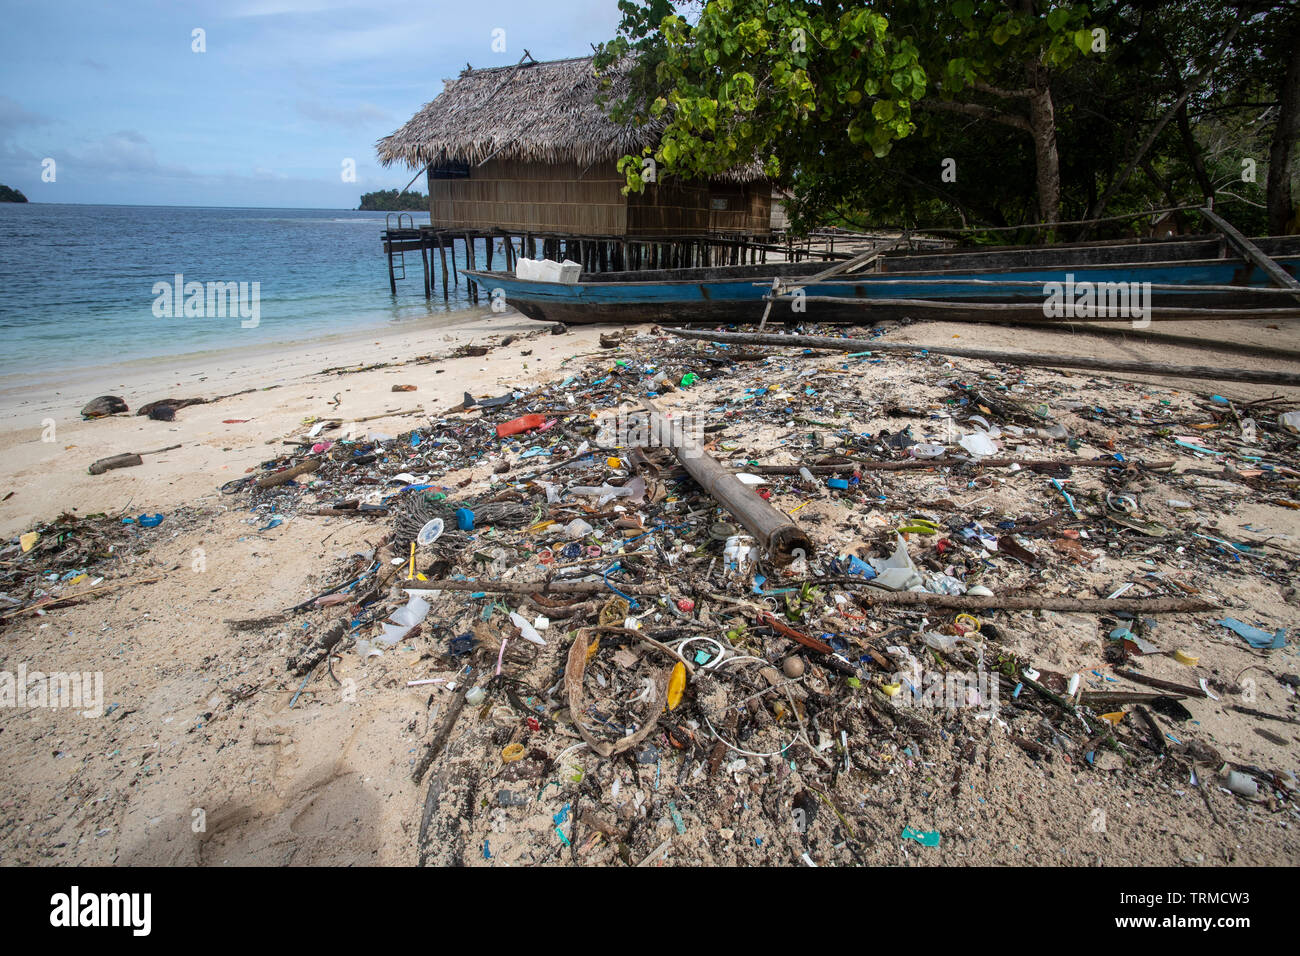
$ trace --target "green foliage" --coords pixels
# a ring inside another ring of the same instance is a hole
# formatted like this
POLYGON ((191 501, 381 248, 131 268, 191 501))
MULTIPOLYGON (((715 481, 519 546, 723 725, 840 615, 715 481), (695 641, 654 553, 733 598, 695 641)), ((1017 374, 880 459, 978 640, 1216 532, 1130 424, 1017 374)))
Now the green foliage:
MULTIPOLYGON (((619 35, 599 48, 597 70, 635 56, 630 93, 609 105, 616 120, 663 125, 657 146, 619 164, 630 190, 644 189, 643 160, 653 158, 658 176, 703 177, 754 162, 795 197, 786 205, 796 231, 821 224, 999 226, 1038 222, 1045 170, 1059 180, 1059 219, 1082 219, 1116 183, 1103 215, 1200 202, 1213 194, 1249 232, 1262 229, 1266 170, 1288 55, 1300 32, 1300 2, 1190 0, 1154 5, 1133 1, 877 0, 869 5, 818 0, 621 0, 619 35), (1031 135, 1031 91, 1050 105, 1056 170, 1031 135), (1195 87, 1177 121, 1165 124, 1148 153, 1129 169, 1145 141, 1204 67, 1213 64, 1206 83, 1195 87), (956 159, 957 181, 945 182, 939 175, 944 158, 956 159), (1241 181, 1243 157, 1256 160, 1256 181, 1241 181), (1235 25, 1240 30, 1224 50, 1221 44, 1235 25)), ((988 233, 999 241, 1036 239, 1042 232, 988 233)), ((1104 229, 1113 236, 1142 227, 1136 222, 1104 229)))
POLYGON ((405 190, 400 193, 395 189, 366 193, 362 195, 358 209, 372 211, 428 211, 428 197, 417 191, 405 190))
POLYGON ((26 196, 19 190, 0 184, 0 202, 25 203, 29 201, 26 196))

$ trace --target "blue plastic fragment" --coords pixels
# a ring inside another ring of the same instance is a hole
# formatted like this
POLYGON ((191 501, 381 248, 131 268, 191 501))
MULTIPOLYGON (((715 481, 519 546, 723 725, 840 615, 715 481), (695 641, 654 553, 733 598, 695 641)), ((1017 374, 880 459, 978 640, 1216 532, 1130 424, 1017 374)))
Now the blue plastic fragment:
POLYGON ((1286 643, 1286 628, 1280 628, 1272 633, 1246 624, 1234 618, 1228 617, 1217 622, 1236 633, 1256 649, 1278 649, 1284 647, 1286 643))
POLYGON ((936 847, 940 844, 941 834, 937 831, 917 831, 910 827, 905 827, 901 834, 901 839, 907 840, 909 839, 928 847, 936 847))

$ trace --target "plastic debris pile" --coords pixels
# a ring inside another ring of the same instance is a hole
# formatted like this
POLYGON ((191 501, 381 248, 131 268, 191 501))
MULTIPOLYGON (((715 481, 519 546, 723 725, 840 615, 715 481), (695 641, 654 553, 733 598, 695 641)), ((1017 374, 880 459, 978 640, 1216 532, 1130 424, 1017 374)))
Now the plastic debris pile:
POLYGON ((382 535, 377 549, 340 561, 331 588, 284 613, 307 624, 311 644, 291 660, 296 677, 326 682, 324 659, 393 670, 425 703, 428 733, 411 757, 412 776, 429 789, 420 853, 433 862, 885 862, 972 844, 958 809, 938 810, 936 793, 974 789, 975 757, 1077 775, 1108 769, 1161 781, 1221 814, 1234 799, 1296 816, 1296 775, 1275 750, 1270 764, 1228 752, 1197 721, 1228 708, 1255 715, 1264 742, 1295 740, 1295 574, 1300 563, 1297 413, 1289 401, 1232 402, 1221 396, 1013 366, 977 373, 923 352, 884 357, 686 342, 655 330, 569 364, 560 379, 475 398, 396 435, 307 420, 290 453, 222 489, 243 496, 259 529, 283 520, 372 521, 382 535), (647 430, 646 398, 658 402, 759 500, 806 531, 815 548, 783 564, 647 430), (268 479, 315 462, 291 480, 259 488, 268 479))

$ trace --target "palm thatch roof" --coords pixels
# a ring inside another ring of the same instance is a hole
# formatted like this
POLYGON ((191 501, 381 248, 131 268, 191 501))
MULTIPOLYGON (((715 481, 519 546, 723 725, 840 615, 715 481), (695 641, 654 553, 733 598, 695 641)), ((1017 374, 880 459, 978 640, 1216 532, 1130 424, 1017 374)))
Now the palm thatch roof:
MULTIPOLYGON (((632 127, 616 124, 596 102, 600 82, 593 72, 593 56, 548 61, 533 61, 511 66, 464 70, 455 80, 446 80, 442 93, 425 105, 402 127, 376 144, 379 161, 384 167, 400 161, 414 169, 458 162, 478 165, 491 158, 541 163, 576 162, 584 166, 612 160, 655 144, 663 128, 663 123, 632 127)), ((717 178, 749 183, 765 178, 758 163, 732 170, 717 178)), ((626 93, 626 72, 612 71, 613 86, 607 94, 611 102, 626 93)))

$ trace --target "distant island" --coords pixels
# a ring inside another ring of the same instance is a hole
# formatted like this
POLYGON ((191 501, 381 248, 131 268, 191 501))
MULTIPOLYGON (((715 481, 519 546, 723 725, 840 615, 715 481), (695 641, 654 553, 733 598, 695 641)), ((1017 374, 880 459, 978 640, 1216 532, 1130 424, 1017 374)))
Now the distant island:
POLYGON ((399 191, 398 190, 383 190, 363 194, 358 209, 365 211, 428 211, 428 203, 425 195, 417 191, 399 191))
POLYGON ((26 203, 29 199, 19 190, 0 184, 0 202, 26 203))

